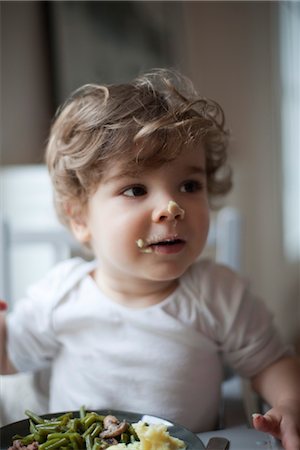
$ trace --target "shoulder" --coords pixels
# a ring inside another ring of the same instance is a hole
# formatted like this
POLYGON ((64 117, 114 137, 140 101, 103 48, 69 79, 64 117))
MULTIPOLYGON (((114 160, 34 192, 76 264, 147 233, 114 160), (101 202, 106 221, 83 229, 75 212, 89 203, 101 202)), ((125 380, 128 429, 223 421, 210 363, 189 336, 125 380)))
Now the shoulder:
POLYGON ((242 293, 248 286, 247 280, 225 265, 220 264, 208 259, 200 260, 193 264, 186 273, 183 278, 183 282, 196 286, 204 296, 227 296, 231 297, 233 293, 242 293))
POLYGON ((203 315, 208 319, 212 327, 224 336, 237 317, 244 313, 248 308, 253 306, 253 296, 250 291, 248 281, 237 273, 228 267, 209 260, 200 260, 195 263, 187 272, 184 277, 183 283, 186 287, 186 289, 193 292, 194 301, 198 304, 203 315))
POLYGON ((201 305, 215 330, 220 341, 224 341, 230 334, 234 341, 238 335, 247 335, 272 326, 272 315, 263 301, 254 294, 251 289, 248 280, 226 266, 206 260, 197 262, 194 266, 190 268, 188 275, 190 282, 196 284, 199 295, 201 305))
POLYGON ((31 298, 41 298, 41 294, 47 300, 53 299, 58 300, 62 297, 85 277, 95 266, 95 261, 88 262, 83 259, 78 257, 76 258, 69 259, 59 263, 55 266, 39 281, 28 288, 27 296, 31 298))

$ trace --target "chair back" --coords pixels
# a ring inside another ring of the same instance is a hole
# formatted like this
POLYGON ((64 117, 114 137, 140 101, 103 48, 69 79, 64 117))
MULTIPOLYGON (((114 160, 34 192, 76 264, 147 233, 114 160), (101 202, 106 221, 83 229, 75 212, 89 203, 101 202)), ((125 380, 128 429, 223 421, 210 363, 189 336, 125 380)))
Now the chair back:
POLYGON ((58 262, 71 256, 76 252, 80 252, 80 246, 66 229, 59 223, 53 206, 51 182, 47 169, 45 165, 27 165, 23 166, 8 166, 1 169, 0 174, 2 195, 1 196, 2 204, 0 222, 0 236, 1 240, 0 255, 0 298, 5 298, 9 303, 13 303, 24 295, 28 286, 45 275, 50 268, 58 262))

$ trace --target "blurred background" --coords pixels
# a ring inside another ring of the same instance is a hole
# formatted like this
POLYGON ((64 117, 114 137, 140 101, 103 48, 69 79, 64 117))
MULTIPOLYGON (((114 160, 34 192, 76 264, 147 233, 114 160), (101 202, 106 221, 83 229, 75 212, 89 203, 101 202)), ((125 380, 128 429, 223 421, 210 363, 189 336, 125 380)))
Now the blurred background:
MULTIPOLYGON (((1 163, 4 168, 23 165, 42 164, 45 145, 52 117, 57 107, 76 87, 88 82, 109 83, 128 81, 140 73, 154 67, 173 67, 191 78, 201 95, 212 98, 220 103, 225 110, 228 126, 231 131, 230 162, 234 170, 234 188, 225 203, 237 208, 243 218, 243 257, 241 270, 248 278, 254 291, 263 297, 274 313, 276 321, 285 340, 299 346, 300 334, 300 304, 299 281, 300 241, 300 143, 299 135, 300 113, 299 85, 300 75, 300 3, 296 1, 272 2, 260 2, 118 1, 42 1, 1 1, 1 163)), ((2 183, 2 201, 6 194, 6 185, 2 183)), ((18 186, 21 192, 23 187, 20 179, 18 186)))

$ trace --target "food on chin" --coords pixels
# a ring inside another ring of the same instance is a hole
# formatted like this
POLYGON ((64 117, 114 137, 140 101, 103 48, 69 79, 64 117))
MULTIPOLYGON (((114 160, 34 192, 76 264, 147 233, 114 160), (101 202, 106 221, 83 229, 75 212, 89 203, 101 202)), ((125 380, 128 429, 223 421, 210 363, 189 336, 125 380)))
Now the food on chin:
POLYGON ((72 449, 77 450, 185 450, 187 445, 181 440, 173 437, 169 435, 166 424, 148 424, 142 421, 135 423, 130 423, 125 420, 120 420, 116 417, 112 415, 101 416, 95 412, 86 412, 84 407, 80 407, 79 417, 74 417, 71 412, 62 415, 51 419, 45 419, 28 410, 24 412, 29 417, 29 434, 25 436, 14 436, 12 446, 7 450, 53 450, 57 449, 66 450, 72 449))
POLYGON ((147 245, 147 243, 141 238, 139 238, 136 242, 136 244, 139 249, 142 253, 152 253, 153 251, 151 247, 147 245))

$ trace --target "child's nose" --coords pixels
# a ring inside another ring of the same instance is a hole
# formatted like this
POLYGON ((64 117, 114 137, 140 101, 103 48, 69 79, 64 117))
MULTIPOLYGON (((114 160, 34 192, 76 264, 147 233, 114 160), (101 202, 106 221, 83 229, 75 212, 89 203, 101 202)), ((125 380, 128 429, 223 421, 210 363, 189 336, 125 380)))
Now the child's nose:
POLYGON ((156 208, 153 212, 152 218, 154 222, 173 221, 181 220, 184 218, 185 212, 175 201, 171 200, 165 206, 156 208))

